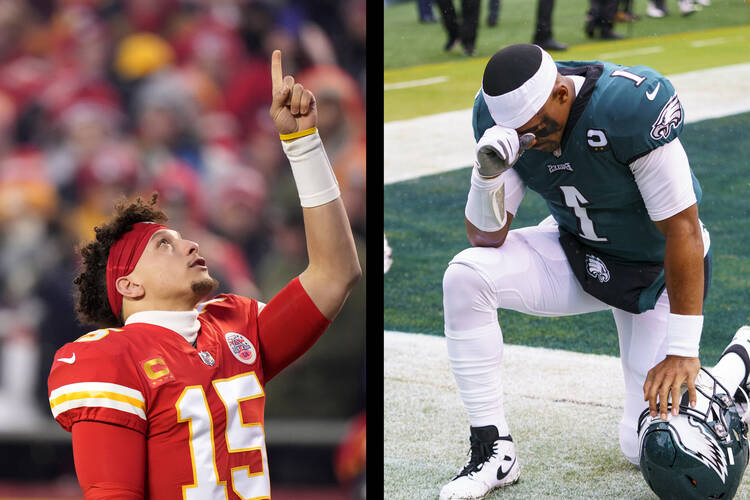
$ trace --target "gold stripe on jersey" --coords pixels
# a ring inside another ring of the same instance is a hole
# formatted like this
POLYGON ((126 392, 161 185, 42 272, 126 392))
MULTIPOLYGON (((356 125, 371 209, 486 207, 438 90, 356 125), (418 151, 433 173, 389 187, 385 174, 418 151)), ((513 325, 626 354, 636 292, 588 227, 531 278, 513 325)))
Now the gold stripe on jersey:
POLYGON ((141 392, 118 384, 93 382, 84 382, 63 386, 51 392, 49 399, 52 412, 55 417, 71 408, 90 407, 105 407, 123 411, 137 415, 145 420, 145 401, 141 392))
POLYGON ((53 408, 61 403, 68 401, 80 399, 93 399, 102 398, 127 403, 142 410, 145 410, 145 404, 135 399, 115 393, 100 391, 81 391, 60 396, 50 401, 51 408, 53 408))
POLYGON ((92 331, 85 334, 78 338, 73 342, 91 342, 99 340, 107 336, 111 331, 118 332, 124 331, 122 329, 112 328, 105 329, 101 329, 92 331))

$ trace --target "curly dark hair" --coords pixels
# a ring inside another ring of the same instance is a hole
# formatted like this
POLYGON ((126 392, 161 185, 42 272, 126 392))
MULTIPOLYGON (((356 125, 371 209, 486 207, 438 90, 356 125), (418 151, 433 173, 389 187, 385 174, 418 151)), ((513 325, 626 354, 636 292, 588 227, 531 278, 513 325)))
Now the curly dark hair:
POLYGON ((150 222, 165 223, 169 217, 157 207, 158 194, 153 193, 151 201, 146 203, 140 196, 132 204, 123 198, 115 204, 114 218, 102 225, 94 228, 96 235, 95 240, 78 249, 82 258, 82 271, 72 282, 77 286, 76 303, 76 311, 79 321, 102 328, 122 326, 123 320, 115 316, 108 302, 106 279, 106 270, 110 249, 115 242, 132 229, 134 224, 140 222, 150 222))

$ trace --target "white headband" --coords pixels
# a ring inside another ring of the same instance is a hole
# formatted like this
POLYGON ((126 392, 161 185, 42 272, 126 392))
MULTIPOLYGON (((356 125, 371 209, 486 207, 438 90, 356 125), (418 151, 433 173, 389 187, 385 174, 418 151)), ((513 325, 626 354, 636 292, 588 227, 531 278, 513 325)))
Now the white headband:
POLYGON ((515 129, 529 121, 543 106, 551 94, 557 75, 557 66, 549 54, 541 48, 542 56, 541 66, 533 76, 517 89, 498 96, 491 96, 485 93, 482 87, 482 94, 491 115, 496 124, 515 129))

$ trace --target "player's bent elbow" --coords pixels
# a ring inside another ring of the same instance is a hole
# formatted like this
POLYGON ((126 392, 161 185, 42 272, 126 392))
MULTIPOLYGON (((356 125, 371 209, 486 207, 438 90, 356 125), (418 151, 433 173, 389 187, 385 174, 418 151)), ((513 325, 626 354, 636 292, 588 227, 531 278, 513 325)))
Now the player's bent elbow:
POLYGON ((510 224, 510 219, 503 228, 498 231, 490 232, 480 230, 466 219, 466 224, 467 236, 471 245, 475 247, 500 247, 504 242, 508 232, 510 224))
POLYGON ((353 251, 350 255, 346 255, 335 259, 329 259, 324 262, 310 263, 305 273, 333 290, 337 290, 345 296, 351 291, 360 279, 363 273, 361 267, 358 254, 353 251))
POLYGON ((697 205, 694 204, 686 209, 666 219, 658 221, 654 221, 654 224, 661 233, 667 238, 673 237, 684 238, 689 238, 702 241, 702 233, 698 217, 697 205))
POLYGON ((494 240, 490 238, 487 238, 481 235, 473 234, 469 234, 468 237, 470 244, 474 247, 492 247, 496 248, 501 246, 504 242, 505 238, 504 234, 500 240, 494 240))
POLYGON ((510 227, 513 218, 513 214, 507 211, 505 225, 500 229, 496 231, 483 231, 476 226, 465 217, 465 223, 467 236, 471 245, 475 247, 492 247, 496 248, 501 246, 504 242, 510 227))
POLYGON ((302 282, 308 293, 312 292, 311 296, 324 297, 319 306, 325 302, 325 306, 320 310, 330 319, 328 311, 338 311, 360 279, 362 275, 362 271, 358 260, 354 259, 349 265, 343 267, 339 266, 335 272, 326 271, 310 265, 300 276, 302 282))
POLYGON ((360 264, 358 260, 355 260, 349 268, 349 271, 347 275, 347 279, 344 280, 344 285, 347 293, 354 288, 361 278, 363 273, 360 264))
POLYGON ((351 258, 347 258, 345 263, 340 263, 335 272, 329 272, 326 279, 335 286, 341 289, 347 294, 351 291, 360 279, 362 275, 362 271, 358 256, 355 253, 351 258))

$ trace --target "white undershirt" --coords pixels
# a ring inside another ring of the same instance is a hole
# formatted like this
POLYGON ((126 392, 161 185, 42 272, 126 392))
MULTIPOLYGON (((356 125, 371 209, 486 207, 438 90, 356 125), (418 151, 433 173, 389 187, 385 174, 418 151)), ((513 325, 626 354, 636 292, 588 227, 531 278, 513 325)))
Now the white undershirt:
POLYGON ((573 79, 574 87, 574 91, 576 96, 578 95, 585 81, 585 77, 578 75, 570 75, 569 77, 572 81, 573 79))
POLYGON ((200 326, 198 319, 199 312, 195 310, 189 311, 142 311, 131 314, 125 322, 125 325, 136 323, 146 323, 162 327, 176 332, 182 336, 187 342, 191 344, 195 343, 200 326))
POLYGON ((632 162, 630 168, 634 176, 651 219, 655 221, 660 221, 668 218, 696 203, 696 199, 693 187, 688 158, 678 138, 653 150, 646 155, 632 162))
MULTIPOLYGON (((195 309, 190 311, 142 311, 131 314, 125 322, 125 326, 132 323, 145 323, 155 325, 175 331, 183 337, 191 344, 195 343, 200 326, 198 319, 199 312, 195 309)), ((266 304, 258 301, 258 314, 262 311, 266 304)))

